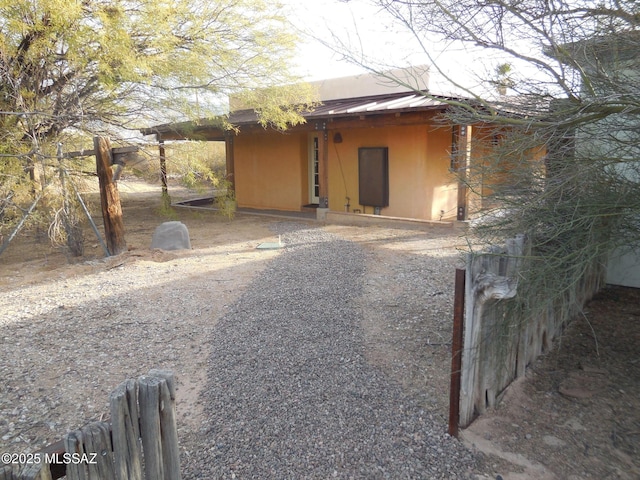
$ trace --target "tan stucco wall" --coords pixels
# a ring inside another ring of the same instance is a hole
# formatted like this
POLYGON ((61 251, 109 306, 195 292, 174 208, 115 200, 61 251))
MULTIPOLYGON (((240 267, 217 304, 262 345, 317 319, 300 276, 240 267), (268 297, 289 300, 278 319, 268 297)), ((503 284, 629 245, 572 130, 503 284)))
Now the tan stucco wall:
MULTIPOLYGON (((381 210, 382 215, 426 220, 455 219, 457 203, 457 183, 449 171, 450 161, 451 129, 425 125, 414 125, 378 128, 333 129, 328 131, 328 190, 330 211, 345 212, 346 196, 350 197, 350 211, 357 209, 364 213, 373 213, 373 208, 359 205, 358 172, 358 147, 389 147, 389 206, 381 210), (335 132, 340 132, 343 140, 340 144, 333 142, 335 132), (441 217, 441 210, 446 214, 441 217)), ((248 135, 240 134, 235 140, 235 156, 236 194, 239 207, 296 211, 309 202, 309 175, 308 170, 310 133, 283 134, 273 132, 248 135)))
POLYGON ((457 197, 457 185, 453 180, 449 172, 450 159, 448 154, 451 144, 451 134, 449 129, 423 125, 411 126, 341 130, 329 131, 329 208, 334 211, 345 211, 346 196, 350 197, 350 212, 357 208, 363 213, 373 213, 373 208, 359 205, 358 166, 358 147, 387 147, 389 156, 389 206, 380 210, 382 215, 429 220, 440 220, 441 210, 448 212, 443 218, 455 217, 457 197), (342 143, 334 144, 332 140, 336 131, 339 131, 343 139, 342 143))
POLYGON ((241 134, 235 138, 234 153, 236 193, 238 207, 299 211, 302 204, 307 203, 304 197, 308 189, 307 170, 307 134, 282 134, 273 132, 248 135, 241 134))
POLYGON ((428 159, 429 169, 427 181, 429 187, 432 192, 431 211, 431 218, 426 218, 429 220, 448 220, 455 219, 457 214, 458 179, 450 170, 451 160, 450 154, 451 148, 451 127, 428 127, 428 159), (444 210, 444 214, 440 213, 444 210))

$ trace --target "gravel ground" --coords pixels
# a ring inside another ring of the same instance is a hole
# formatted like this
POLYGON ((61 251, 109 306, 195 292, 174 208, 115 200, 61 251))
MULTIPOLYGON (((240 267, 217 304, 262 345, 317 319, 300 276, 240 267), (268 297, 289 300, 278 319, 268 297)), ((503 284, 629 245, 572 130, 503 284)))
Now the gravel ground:
MULTIPOLYGON (((206 420, 197 443, 187 442, 192 450, 185 453, 185 478, 353 478, 358 479, 391 478, 468 478, 474 463, 471 453, 445 433, 446 426, 394 380, 367 361, 361 301, 364 290, 366 251, 359 244, 341 239, 325 231, 288 223, 275 226, 287 247, 252 283, 219 322, 210 339, 212 353, 207 366, 208 382, 203 398, 206 420)), ((395 308, 396 315, 403 316, 402 310, 395 308)))
POLYGON ((190 229, 194 250, 182 253, 144 250, 150 227, 133 225, 129 230, 129 242, 143 244, 125 255, 55 269, 30 277, 36 263, 4 267, 0 273, 0 452, 34 452, 86 423, 107 416, 109 393, 121 382, 160 367, 175 371, 178 383, 178 428, 184 479, 421 478, 480 478, 470 472, 484 470, 472 453, 446 434, 446 420, 453 267, 456 263, 456 233, 447 231, 344 227, 248 218, 234 220, 233 228, 194 216, 190 229), (280 236, 287 247, 280 250, 256 250, 257 244, 280 236))
POLYGON ((562 348, 539 360, 501 405, 463 432, 473 454, 445 435, 448 407, 453 272, 466 245, 454 230, 430 226, 356 227, 289 222, 274 218, 240 215, 231 222, 203 210, 178 210, 179 219, 188 224, 193 250, 178 253, 148 250, 153 229, 164 220, 156 187, 135 184, 124 203, 129 253, 104 260, 98 244, 86 243, 87 258, 72 263, 37 235, 21 235, 0 258, 0 452, 27 453, 36 451, 89 422, 108 417, 108 396, 123 380, 144 374, 154 367, 176 372, 178 429, 184 479, 251 478, 394 478, 525 479, 556 478, 636 478, 637 429, 634 425, 634 369, 637 293, 620 293, 588 307, 589 322, 562 335, 562 348), (584 364, 606 369, 610 385, 588 400, 569 400, 558 393, 558 386, 584 364), (256 250, 258 243, 276 241, 279 233, 288 247, 278 250, 256 250), (599 352, 593 350, 593 331, 598 335, 599 352))

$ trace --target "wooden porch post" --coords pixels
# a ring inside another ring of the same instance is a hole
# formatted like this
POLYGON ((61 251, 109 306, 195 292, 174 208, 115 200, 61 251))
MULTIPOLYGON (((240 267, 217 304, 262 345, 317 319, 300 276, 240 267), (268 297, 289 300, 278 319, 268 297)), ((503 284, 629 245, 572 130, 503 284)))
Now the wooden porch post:
POLYGON ((457 220, 463 221, 468 219, 469 210, 468 170, 470 166, 471 141, 472 127, 467 125, 459 125, 458 128, 456 151, 459 180, 458 185, 457 220))
POLYGON ((99 182, 101 202, 106 242, 110 255, 117 255, 127 251, 127 247, 124 235, 124 229, 122 211, 117 185, 113 181, 111 164, 112 154, 109 139, 104 137, 94 137, 94 149, 96 157, 96 169, 99 182))
POLYGON ((235 193, 235 174, 234 151, 234 145, 233 134, 227 134, 225 137, 226 166, 226 179, 229 183, 228 187, 235 193))
POLYGON ((166 154, 165 150, 164 141, 158 133, 157 138, 159 145, 160 170, 161 181, 162 187, 162 194, 163 198, 168 196, 167 176, 166 161, 166 154))
POLYGON ((324 124, 323 123, 318 145, 319 153, 318 151, 319 161, 318 167, 319 173, 319 208, 329 208, 328 201, 328 133, 324 124))

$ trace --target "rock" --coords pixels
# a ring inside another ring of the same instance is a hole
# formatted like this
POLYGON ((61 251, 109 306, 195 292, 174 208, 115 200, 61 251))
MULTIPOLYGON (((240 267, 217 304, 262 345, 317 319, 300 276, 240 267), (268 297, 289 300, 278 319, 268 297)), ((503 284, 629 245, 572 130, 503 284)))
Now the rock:
POLYGON ((581 362, 580 365, 581 368, 584 372, 593 374, 604 375, 608 375, 609 373, 606 369, 597 367, 583 362, 581 362))
POLYGON ((566 445, 566 442, 554 436, 548 435, 547 435, 543 437, 543 442, 548 445, 554 447, 561 447, 566 445))
POLYGON ((592 397, 596 393, 594 390, 590 390, 583 388, 567 388, 563 386, 559 386, 559 391, 562 395, 573 398, 584 399, 592 397))
POLYGON ((573 430, 576 431, 586 430, 586 429, 580 422, 577 418, 573 417, 572 417, 565 422, 563 426, 568 427, 573 430))
POLYGON ((578 371, 569 372, 568 376, 560 385, 558 390, 562 395, 573 398, 582 399, 589 398, 605 389, 608 384, 607 377, 599 373, 593 373, 578 370, 578 371))
POLYGON ((190 239, 187 227, 182 222, 176 221, 171 221, 169 222, 165 222, 156 228, 152 238, 151 249, 172 250, 191 249, 190 239))

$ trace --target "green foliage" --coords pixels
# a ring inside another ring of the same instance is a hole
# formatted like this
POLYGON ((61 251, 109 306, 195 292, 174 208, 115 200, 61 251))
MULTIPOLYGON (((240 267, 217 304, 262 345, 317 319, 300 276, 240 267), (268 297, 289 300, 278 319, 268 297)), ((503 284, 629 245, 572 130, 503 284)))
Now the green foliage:
POLYGON ((507 89, 515 87, 515 83, 512 77, 513 69, 511 63, 502 63, 496 66, 495 71, 494 78, 490 82, 494 84, 499 94, 504 95, 507 93, 507 89))
MULTIPOLYGON (((55 144, 62 140, 66 151, 86 147, 93 135, 127 136, 129 131, 153 124, 220 114, 222 101, 231 93, 258 89, 264 93, 258 106, 262 120, 280 127, 300 121, 294 110, 281 110, 273 106, 283 94, 270 88, 276 85, 295 85, 299 80, 288 72, 297 42, 280 3, 263 0, 0 0, 0 111, 4 112, 0 119, 0 228, 4 231, 12 226, 43 181, 55 174, 55 144), (35 183, 28 179, 32 171, 35 183)), ((189 152, 184 163, 175 164, 179 174, 188 184, 207 183, 214 187, 220 176, 219 168, 189 152)), ((292 86, 285 90, 297 98, 305 97, 303 90, 292 86)), ((80 171, 93 171, 94 166, 77 164, 80 171)))
POLYGON ((168 175, 178 177, 183 185, 191 189, 202 191, 214 188, 219 188, 224 181, 226 173, 226 160, 224 144, 220 142, 176 142, 166 145, 168 175))
POLYGON ((171 199, 169 195, 163 193, 161 206, 158 209, 157 213, 161 216, 166 218, 169 220, 178 220, 178 215, 174 208, 171 205, 171 199))
POLYGON ((231 189, 230 183, 226 181, 222 183, 220 191, 214 198, 214 206, 217 210, 218 214, 230 220, 234 219, 237 208, 237 204, 235 196, 235 192, 231 189))
POLYGON ((640 6, 639 2, 608 0, 599 1, 579 0, 568 2, 489 0, 445 0, 434 2, 376 2, 411 31, 423 46, 434 33, 457 45, 464 44, 486 50, 478 53, 479 60, 498 64, 484 79, 485 91, 465 89, 454 75, 448 77, 452 85, 467 92, 471 102, 452 102, 447 120, 456 124, 473 125, 479 139, 492 146, 483 155, 472 158, 471 167, 462 172, 462 178, 479 197, 482 208, 473 224, 472 235, 482 248, 492 244, 501 245, 505 239, 524 232, 532 244, 519 287, 527 293, 526 310, 538 312, 556 300, 564 302, 575 284, 601 271, 610 254, 620 249, 640 249, 640 61, 637 54, 640 48, 640 6), (495 101, 495 86, 502 94, 511 93, 495 101))
POLYGON ((245 89, 263 88, 290 83, 295 79, 287 73, 295 45, 295 39, 278 4, 259 0, 140 0, 67 2, 60 0, 0 0, 0 68, 3 110, 29 114, 11 119, 18 140, 50 138, 70 127, 94 132, 108 125, 132 126, 130 122, 148 118, 156 122, 160 111, 167 119, 196 115, 205 116, 212 106, 206 103, 212 96, 245 89), (193 96, 199 90, 199 100, 193 96))
POLYGON ((235 100, 239 105, 232 104, 232 108, 254 108, 257 112, 260 124, 264 127, 271 126, 280 130, 285 130, 289 127, 305 122, 300 113, 311 110, 317 105, 318 92, 309 84, 302 83, 292 86, 277 86, 266 88, 246 90, 235 95, 235 100))

